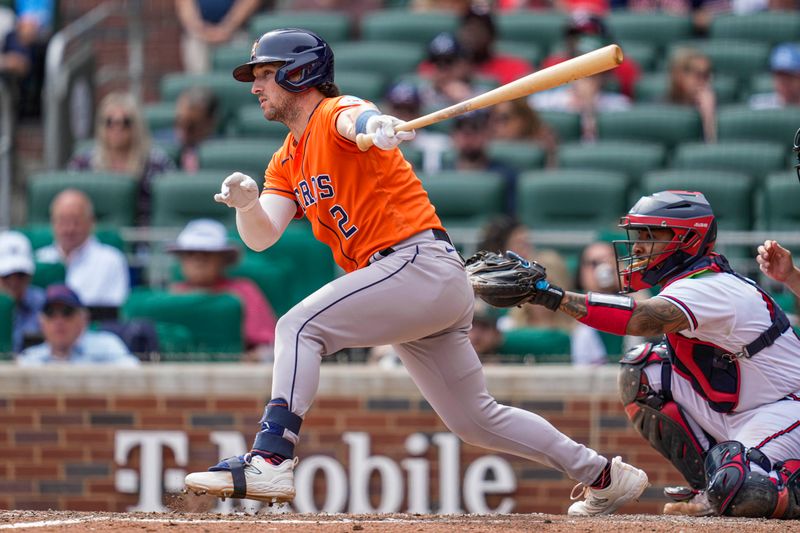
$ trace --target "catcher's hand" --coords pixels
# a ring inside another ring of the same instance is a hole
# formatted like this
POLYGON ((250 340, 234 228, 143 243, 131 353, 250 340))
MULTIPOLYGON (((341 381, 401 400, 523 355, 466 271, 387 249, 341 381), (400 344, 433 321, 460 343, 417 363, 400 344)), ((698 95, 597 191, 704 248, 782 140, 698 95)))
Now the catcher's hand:
POLYGON ((541 265, 535 262, 528 261, 512 251, 508 251, 503 254, 498 254, 493 252, 481 251, 466 260, 466 270, 471 284, 477 296, 493 306, 502 308, 517 306, 526 302, 539 291, 535 284, 546 279, 546 269, 541 265))

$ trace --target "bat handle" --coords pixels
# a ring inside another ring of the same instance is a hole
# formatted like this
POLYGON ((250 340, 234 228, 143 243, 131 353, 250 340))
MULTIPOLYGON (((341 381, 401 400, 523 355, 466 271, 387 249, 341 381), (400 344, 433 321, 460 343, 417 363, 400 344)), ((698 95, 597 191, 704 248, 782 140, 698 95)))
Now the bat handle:
POLYGON ((356 135, 356 143, 358 147, 361 151, 366 151, 373 146, 374 142, 374 134, 369 134, 361 133, 356 135))

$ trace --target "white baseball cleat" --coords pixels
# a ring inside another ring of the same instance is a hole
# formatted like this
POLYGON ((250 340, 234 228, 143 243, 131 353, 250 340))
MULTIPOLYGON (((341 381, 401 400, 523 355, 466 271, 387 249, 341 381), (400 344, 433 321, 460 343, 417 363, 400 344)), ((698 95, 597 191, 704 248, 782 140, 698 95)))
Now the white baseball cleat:
POLYGON ((571 499, 575 500, 585 495, 585 500, 573 503, 568 510, 568 516, 591 516, 612 513, 626 503, 639 497, 648 485, 648 479, 645 472, 623 462, 620 457, 616 457, 611 461, 610 476, 610 485, 604 489, 593 489, 583 484, 578 484, 573 491, 571 499), (573 495, 578 487, 582 488, 579 494, 573 495))
POLYGON ((291 502, 295 496, 293 471, 299 459, 287 459, 278 465, 273 465, 262 457, 249 454, 225 459, 205 472, 197 472, 188 474, 185 479, 186 489, 197 494, 209 494, 224 498, 246 498, 272 503, 291 502))

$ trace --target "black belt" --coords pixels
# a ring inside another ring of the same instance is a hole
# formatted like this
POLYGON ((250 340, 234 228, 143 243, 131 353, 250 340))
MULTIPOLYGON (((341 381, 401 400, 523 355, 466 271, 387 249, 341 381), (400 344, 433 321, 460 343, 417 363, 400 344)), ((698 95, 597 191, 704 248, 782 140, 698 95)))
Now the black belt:
MULTIPOLYGON (((452 245, 452 241, 446 231, 439 229, 431 229, 432 233, 435 239, 435 240, 444 241, 451 245, 452 245)), ((383 258, 395 252, 395 249, 391 247, 386 248, 378 252, 383 258)))

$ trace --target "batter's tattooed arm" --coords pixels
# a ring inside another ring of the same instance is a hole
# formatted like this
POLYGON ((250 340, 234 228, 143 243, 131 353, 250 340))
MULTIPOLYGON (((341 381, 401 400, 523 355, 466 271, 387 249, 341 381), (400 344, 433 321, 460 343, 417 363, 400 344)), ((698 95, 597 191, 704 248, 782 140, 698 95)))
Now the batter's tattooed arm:
POLYGON ((651 336, 666 333, 671 333, 689 328, 689 323, 687 317, 676 305, 662 298, 651 298, 636 305, 627 328, 627 335, 651 336))
POLYGON ((559 307, 560 310, 566 314, 576 319, 584 318, 587 314, 586 295, 568 291, 566 291, 559 307))

